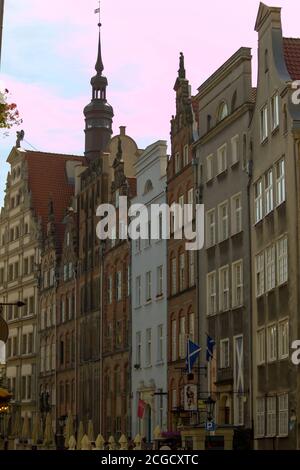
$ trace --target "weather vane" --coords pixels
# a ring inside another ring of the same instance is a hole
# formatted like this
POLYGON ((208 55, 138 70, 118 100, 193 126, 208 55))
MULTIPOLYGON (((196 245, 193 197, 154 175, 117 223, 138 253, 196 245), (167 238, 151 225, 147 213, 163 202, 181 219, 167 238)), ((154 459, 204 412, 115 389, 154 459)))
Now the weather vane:
POLYGON ((101 13, 100 2, 101 4, 100 0, 99 1, 99 7, 96 9, 95 9, 94 13, 97 14, 99 14, 99 26, 101 26, 101 13))

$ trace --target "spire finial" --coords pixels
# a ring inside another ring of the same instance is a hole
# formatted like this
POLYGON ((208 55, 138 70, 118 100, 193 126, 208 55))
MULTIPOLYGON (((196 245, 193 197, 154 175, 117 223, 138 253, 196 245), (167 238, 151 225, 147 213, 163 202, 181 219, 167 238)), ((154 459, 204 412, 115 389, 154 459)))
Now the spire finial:
POLYGON ((178 73, 178 77, 184 79, 186 78, 186 73, 184 63, 184 57, 183 52, 180 52, 179 67, 178 73))
POLYGON ((100 0, 99 1, 99 7, 95 10, 95 14, 99 14, 99 19, 98 23, 99 31, 98 52, 97 62, 96 63, 95 68, 98 74, 102 75, 104 68, 102 60, 101 47, 101 15, 100 0))

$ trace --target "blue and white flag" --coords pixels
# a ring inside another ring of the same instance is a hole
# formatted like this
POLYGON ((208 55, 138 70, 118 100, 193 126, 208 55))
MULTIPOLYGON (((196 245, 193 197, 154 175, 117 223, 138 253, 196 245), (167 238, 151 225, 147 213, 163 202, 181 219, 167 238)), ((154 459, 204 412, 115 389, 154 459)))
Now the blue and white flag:
POLYGON ((209 336, 207 334, 207 340, 206 355, 206 359, 208 363, 213 357, 213 349, 215 345, 215 341, 209 336))
POLYGON ((190 374, 194 365, 200 354, 201 349, 200 346, 194 343, 190 340, 188 340, 187 343, 187 349, 186 366, 188 374, 190 374))

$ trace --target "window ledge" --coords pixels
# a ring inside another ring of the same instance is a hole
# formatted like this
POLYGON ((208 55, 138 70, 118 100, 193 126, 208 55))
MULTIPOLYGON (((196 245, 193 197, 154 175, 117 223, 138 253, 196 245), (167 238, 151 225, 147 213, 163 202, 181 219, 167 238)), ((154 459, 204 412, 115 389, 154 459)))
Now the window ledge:
POLYGON ((238 160, 232 163, 231 164, 231 168, 233 168, 237 167, 239 163, 239 158, 238 160))
POLYGON ((263 139, 265 140, 261 140, 260 144, 263 146, 264 145, 268 142, 269 139, 268 136, 263 139))
POLYGON ((156 295, 156 301, 159 301, 163 299, 164 298, 164 294, 158 294, 160 295, 156 295))
POLYGON ((271 132, 272 136, 276 135, 279 131, 279 124, 277 125, 272 130, 272 134, 271 132))
POLYGON ((228 170, 227 168, 217 174, 218 179, 219 177, 223 177, 226 176, 227 172, 228 174, 228 170))

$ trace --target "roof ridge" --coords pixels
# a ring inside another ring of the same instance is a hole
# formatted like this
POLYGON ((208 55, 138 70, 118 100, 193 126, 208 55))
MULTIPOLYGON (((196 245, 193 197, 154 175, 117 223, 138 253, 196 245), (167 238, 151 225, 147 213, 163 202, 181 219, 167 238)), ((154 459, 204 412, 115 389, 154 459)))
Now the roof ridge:
POLYGON ((29 150, 25 149, 26 153, 29 154, 40 154, 49 156, 53 156, 66 157, 70 157, 82 159, 86 159, 84 155, 79 155, 63 153, 49 152, 41 151, 29 150))

